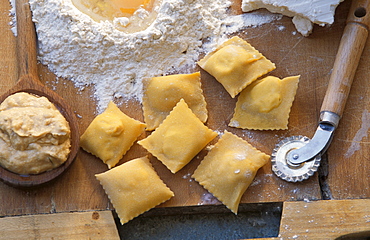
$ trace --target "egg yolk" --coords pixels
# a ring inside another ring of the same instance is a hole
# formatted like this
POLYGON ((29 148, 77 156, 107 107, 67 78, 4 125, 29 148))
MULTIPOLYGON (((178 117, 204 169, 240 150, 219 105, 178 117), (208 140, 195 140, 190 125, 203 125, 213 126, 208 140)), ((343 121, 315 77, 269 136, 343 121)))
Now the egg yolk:
POLYGON ((117 9, 118 9, 123 13, 127 13, 132 15, 135 11, 141 7, 145 9, 150 10, 151 5, 150 7, 151 0, 111 0, 112 5, 117 9))
POLYGON ((78 10, 88 15, 96 21, 112 20, 118 17, 131 17, 140 7, 148 11, 151 11, 154 0, 72 0, 72 2, 78 10))

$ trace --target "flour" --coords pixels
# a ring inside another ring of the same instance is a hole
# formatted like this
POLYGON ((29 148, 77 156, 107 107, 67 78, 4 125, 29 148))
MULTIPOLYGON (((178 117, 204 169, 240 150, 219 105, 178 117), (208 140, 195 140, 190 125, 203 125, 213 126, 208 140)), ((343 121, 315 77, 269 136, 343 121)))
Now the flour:
POLYGON ((9 24, 11 26, 11 30, 16 37, 17 35, 16 23, 15 10, 15 0, 9 0, 11 5, 12 6, 13 6, 10 11, 10 16, 12 16, 11 21, 9 24))
POLYGON ((223 21, 223 23, 226 27, 224 34, 231 34, 250 27, 257 27, 269 22, 276 20, 280 20, 283 16, 279 14, 266 13, 262 12, 252 12, 250 13, 231 16, 226 17, 223 21))
POLYGON ((110 100, 117 98, 129 99, 134 98, 141 102, 142 94, 142 80, 147 78, 175 73, 190 73, 195 70, 196 62, 201 55, 209 52, 226 39, 227 35, 249 26, 257 26, 278 19, 280 15, 272 14, 259 15, 255 13, 248 13, 237 16, 230 16, 227 11, 232 2, 228 1, 200 0, 165 0, 155 9, 158 13, 156 20, 146 29, 138 32, 128 33, 118 30, 117 24, 126 25, 128 19, 117 19, 113 21, 96 22, 76 9, 71 0, 29 0, 39 40, 39 60, 58 76, 71 80, 81 90, 88 86, 93 87, 94 96, 96 100, 98 113, 104 110, 110 100))
POLYGON ((347 151, 344 155, 347 159, 351 157, 357 151, 361 149, 361 144, 364 143, 363 138, 367 137, 369 129, 370 129, 370 120, 369 122, 370 115, 369 111, 366 109, 365 109, 362 114, 362 116, 361 120, 362 120, 360 129, 357 131, 352 141, 350 146, 347 151))

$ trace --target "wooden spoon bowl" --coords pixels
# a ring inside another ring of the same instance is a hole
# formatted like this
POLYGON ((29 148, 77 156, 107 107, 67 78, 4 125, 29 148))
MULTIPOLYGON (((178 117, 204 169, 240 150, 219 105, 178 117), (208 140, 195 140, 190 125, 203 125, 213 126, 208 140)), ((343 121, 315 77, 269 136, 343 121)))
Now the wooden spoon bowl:
POLYGON ((60 166, 51 170, 38 174, 22 175, 12 172, 0 166, 0 179, 11 186, 20 187, 34 187, 48 182, 54 179, 64 172, 68 168, 75 158, 79 148, 79 131, 76 117, 73 111, 65 102, 63 98, 43 85, 38 79, 37 69, 36 48, 36 36, 28 1, 29 0, 17 0, 16 3, 17 25, 17 53, 19 80, 12 88, 0 96, 0 104, 9 96, 18 92, 24 92, 39 96, 46 97, 60 112, 65 118, 69 124, 71 133, 71 149, 67 160, 60 166))

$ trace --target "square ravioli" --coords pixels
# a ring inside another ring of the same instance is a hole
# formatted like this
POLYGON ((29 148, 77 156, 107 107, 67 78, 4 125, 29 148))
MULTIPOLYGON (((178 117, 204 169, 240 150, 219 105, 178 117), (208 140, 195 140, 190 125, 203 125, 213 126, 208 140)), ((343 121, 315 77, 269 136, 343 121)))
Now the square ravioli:
POLYGON ((189 74, 178 74, 158 77, 154 77, 144 82, 143 108, 144 118, 148 130, 153 130, 159 126, 159 125, 166 117, 179 101, 183 98, 193 112, 202 122, 206 122, 208 115, 206 107, 206 102, 201 87, 200 72, 189 74))
POLYGON ((138 137, 144 132, 146 125, 137 120, 131 118, 125 114, 112 102, 110 102, 106 110, 100 115, 96 116, 82 135, 80 139, 80 144, 83 149, 101 159, 110 168, 114 167, 128 150, 129 150, 138 137))
POLYGON ((207 127, 194 114, 183 99, 181 99, 162 123, 154 132, 146 138, 137 142, 146 149, 165 165, 172 173, 176 173, 193 159, 209 142, 215 138, 218 134, 207 127))
POLYGON ((222 84, 225 89, 231 96, 233 98, 239 93, 248 85, 263 75, 275 69, 275 64, 273 63, 265 57, 247 42, 236 36, 226 41, 214 51, 207 55, 197 63, 199 66, 213 76, 218 81, 222 84))
POLYGON ((272 130, 287 129, 290 110, 295 97, 298 86, 299 78, 301 76, 293 76, 285 78, 281 80, 277 77, 270 76, 254 82, 241 92, 238 98, 233 116, 228 126, 246 129, 265 130, 272 130))
POLYGON ((238 207, 242 196, 253 180, 259 168, 265 165, 269 160, 270 156, 256 149, 246 141, 229 132, 225 131, 219 140, 202 161, 192 176, 196 181, 212 194, 234 213, 237 214, 238 207))
POLYGON ((127 162, 103 173, 97 174, 95 176, 103 187, 120 219, 121 224, 127 223, 127 222, 143 213, 168 200, 174 196, 174 194, 164 183, 153 168, 147 157, 142 157, 127 162))

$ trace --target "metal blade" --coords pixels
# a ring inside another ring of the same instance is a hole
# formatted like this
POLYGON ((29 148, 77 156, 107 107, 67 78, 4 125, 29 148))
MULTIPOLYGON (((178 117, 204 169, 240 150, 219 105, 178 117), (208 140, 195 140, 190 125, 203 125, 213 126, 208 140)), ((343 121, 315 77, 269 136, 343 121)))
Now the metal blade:
POLYGON ((335 128, 333 125, 325 123, 320 123, 312 139, 306 145, 299 148, 293 150, 288 153, 286 157, 288 162, 294 164, 299 164, 303 163, 312 159, 317 155, 324 152, 330 144, 332 139, 335 128))
POLYGON ((272 169, 275 174, 279 177, 289 182, 298 182, 307 179, 315 173, 320 165, 321 155, 317 154, 314 158, 308 161, 301 163, 297 164, 293 164, 287 161, 287 155, 293 150, 301 148, 310 143, 310 139, 304 136, 292 136, 284 139, 277 144, 271 156, 272 169))

